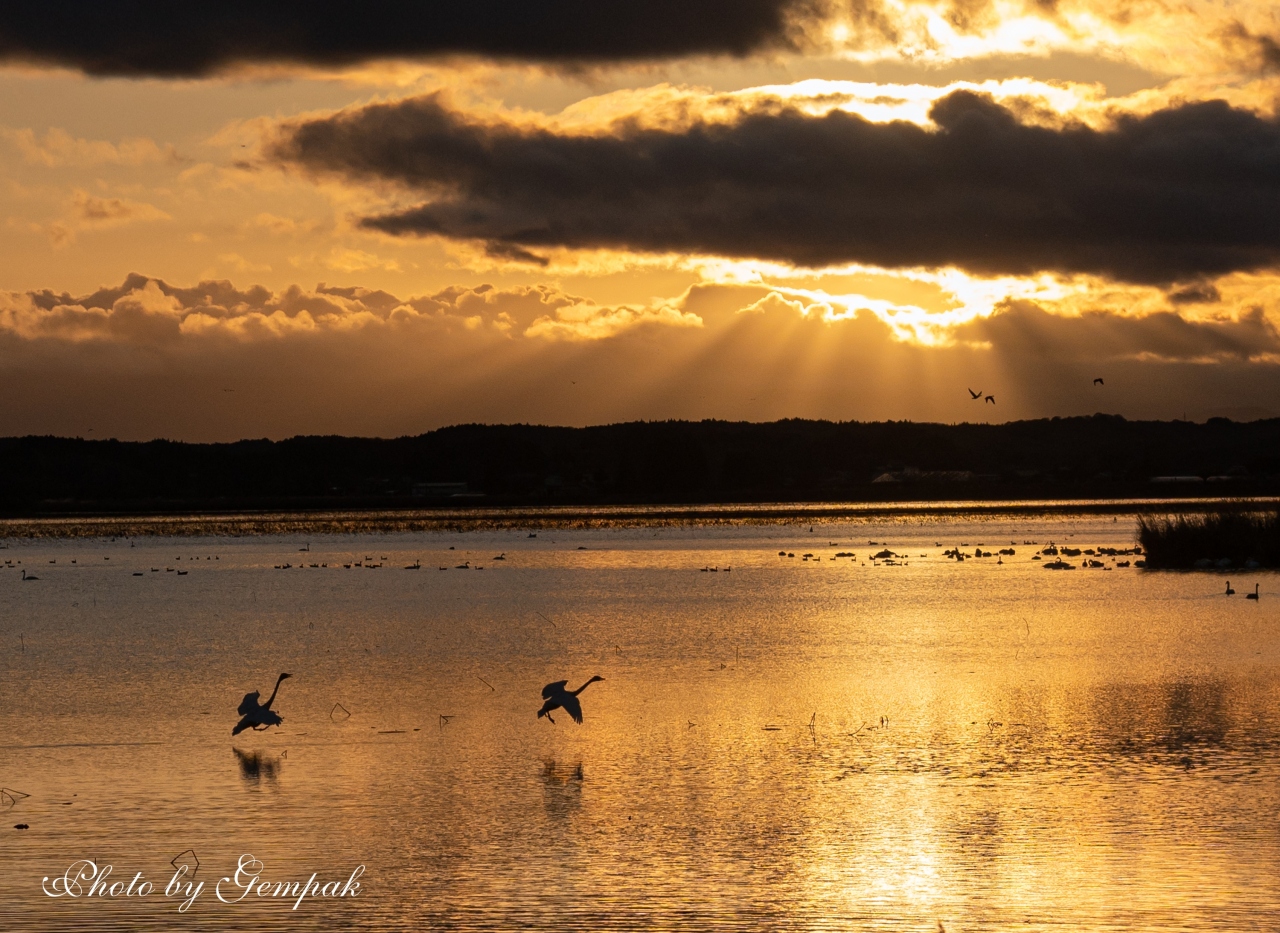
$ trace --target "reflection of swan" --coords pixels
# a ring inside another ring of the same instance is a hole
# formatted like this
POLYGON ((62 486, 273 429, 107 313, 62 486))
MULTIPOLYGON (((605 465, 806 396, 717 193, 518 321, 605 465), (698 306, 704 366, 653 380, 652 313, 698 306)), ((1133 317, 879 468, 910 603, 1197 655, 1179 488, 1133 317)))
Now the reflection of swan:
POLYGON ((248 781, 258 782, 264 777, 270 781, 275 781, 279 771, 281 762, 279 757, 264 755, 261 751, 246 752, 237 748, 233 748, 241 770, 241 776, 248 781))
POLYGON ((554 719, 549 715, 553 711, 562 707, 576 723, 581 724, 583 720, 581 706, 576 697, 592 683, 605 680, 598 675, 591 678, 575 691, 569 691, 565 689, 568 680, 564 680, 546 685, 541 692, 545 702, 537 714, 539 718, 545 716, 554 724, 554 719))
POLYGON ((259 691, 254 691, 245 695, 238 709, 243 718, 234 728, 232 734, 234 736, 247 729, 251 728, 260 731, 274 725, 280 725, 283 721, 281 715, 270 709, 282 681, 292 675, 283 672, 277 680, 275 688, 265 704, 259 703, 259 691))
POLYGON ((577 762, 573 767, 563 768, 553 759, 546 759, 544 763, 543 780, 550 785, 566 785, 573 781, 580 783, 585 779, 584 770, 581 761, 577 762))
POLYGON ((584 778, 584 769, 580 761, 570 765, 562 765, 548 758, 544 763, 542 775, 545 805, 550 816, 559 819, 568 819, 581 807, 584 778))

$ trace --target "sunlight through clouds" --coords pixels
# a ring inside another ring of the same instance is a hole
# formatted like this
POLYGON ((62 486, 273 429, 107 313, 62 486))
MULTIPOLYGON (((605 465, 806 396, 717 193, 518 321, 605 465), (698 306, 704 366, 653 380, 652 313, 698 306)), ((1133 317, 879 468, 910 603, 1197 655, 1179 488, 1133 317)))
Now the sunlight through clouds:
POLYGON ((275 28, 289 4, 246 11, 260 38, 226 28, 216 3, 184 17, 138 18, 133 7, 61 36, 32 33, 0 9, 0 208, 0 245, 9 260, 0 333, 11 363, 42 383, 58 378, 60 353, 125 379, 132 351, 180 368, 204 357, 237 371, 276 352, 358 381, 384 369, 401 380, 427 379, 449 403, 437 417, 557 417, 555 409, 466 402, 438 379, 472 387, 460 359, 501 383, 522 367, 588 363, 617 373, 619 389, 572 410, 576 419, 670 415, 940 417, 951 411, 924 378, 890 380, 894 366, 945 381, 968 365, 1016 372, 1022 355, 1059 372, 1104 359, 1146 368, 1185 366, 1186 385, 1270 385, 1280 309, 1279 164, 1280 23, 1265 5, 1224 2, 1104 4, 1091 0, 868 0, 854 4, 748 0, 728 22, 711 1, 670 7, 687 28, 643 31, 657 7, 625 7, 616 21, 579 21, 554 2, 537 30, 436 22, 426 6, 387 30, 344 8, 334 13, 357 44, 275 28), (772 408, 743 408, 727 388, 696 393, 708 408, 688 408, 677 387, 711 376, 758 396, 765 372, 784 387, 772 408), (843 390, 848 367, 879 375, 892 392, 864 386, 855 406, 843 390))

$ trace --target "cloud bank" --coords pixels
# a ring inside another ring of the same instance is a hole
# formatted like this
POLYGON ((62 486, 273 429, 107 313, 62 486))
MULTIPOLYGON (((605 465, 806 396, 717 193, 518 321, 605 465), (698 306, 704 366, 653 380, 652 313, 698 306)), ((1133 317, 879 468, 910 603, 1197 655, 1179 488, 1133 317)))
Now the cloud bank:
POLYGON ((822 16, 825 0, 646 0, 636 3, 610 3, 597 0, 481 0, 406 3, 395 0, 368 0, 364 2, 214 0, 196 4, 141 0, 120 4, 85 3, 80 0, 13 0, 0 5, 0 59, 66 66, 95 75, 190 77, 206 75, 242 63, 293 63, 336 67, 370 60, 448 55, 476 55, 498 59, 580 63, 658 59, 690 55, 736 55, 798 47, 805 26, 822 16))
POLYGON ((315 433, 399 435, 462 422, 608 423, 623 420, 709 417, 759 421, 790 417, 869 420, 992 420, 1112 412, 1132 417, 1262 417, 1280 394, 1280 334, 1261 312, 1232 319, 1192 319, 1170 311, 1132 317, 1107 311, 1066 317, 1026 301, 1005 302, 992 316, 956 327, 949 345, 929 347, 900 341, 875 312, 840 308, 809 294, 765 285, 698 285, 671 299, 643 307, 599 306, 550 286, 452 288, 414 299, 356 287, 289 288, 278 292, 211 280, 187 289, 135 274, 120 285, 78 297, 50 291, 0 294, 0 435, 33 433, 208 440, 315 433), (998 404, 974 407, 965 387, 994 394, 998 404))
POLYGON ((698 56, 741 56, 813 51, 863 61, 893 59, 929 65, 1001 55, 1042 55, 1061 50, 1138 63, 1162 73, 1273 72, 1280 57, 1273 11, 1266 3, 1189 0, 1179 3, 1109 3, 1098 0, 645 0, 626 4, 601 0, 473 0, 466 2, 371 0, 365 3, 223 0, 188 5, 152 0, 107 4, 71 0, 12 0, 0 5, 0 61, 70 68, 98 76, 202 77, 248 65, 335 68, 373 61, 467 56, 501 62, 532 62, 585 66, 657 61, 698 56))
POLYGON ((623 118, 599 132, 568 132, 497 117, 477 118, 449 108, 438 94, 359 108, 286 126, 273 156, 314 172, 337 174, 356 183, 395 183, 427 200, 363 220, 365 226, 395 235, 435 235, 484 241, 507 255, 554 247, 673 251, 780 261, 814 267, 854 262, 886 268, 955 266, 976 274, 1090 273, 1132 283, 1169 283, 1275 266, 1280 259, 1280 121, 1216 101, 1182 104, 1143 115, 1122 114, 1102 130, 1068 120, 1052 125, 1022 122, 1015 105, 962 89, 933 103, 928 127, 905 121, 877 123, 838 109, 817 116, 786 105, 748 107, 733 120, 693 121, 674 128, 651 127, 623 118))

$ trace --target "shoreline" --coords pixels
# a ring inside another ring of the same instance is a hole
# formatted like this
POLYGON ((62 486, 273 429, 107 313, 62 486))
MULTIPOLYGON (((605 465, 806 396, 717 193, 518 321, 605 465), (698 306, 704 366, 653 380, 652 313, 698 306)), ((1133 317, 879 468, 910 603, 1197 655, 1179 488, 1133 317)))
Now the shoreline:
POLYGON ((919 518, 1121 515, 1202 514, 1227 506, 1249 505, 1265 511, 1280 508, 1280 497, 1247 498, 1220 498, 975 501, 858 502, 616 506, 592 507, 566 506, 396 510, 335 510, 157 514, 89 514, 74 516, 0 519, 0 539, 123 537, 237 537, 303 534, 340 534, 577 529, 620 527, 703 526, 865 521, 919 518))

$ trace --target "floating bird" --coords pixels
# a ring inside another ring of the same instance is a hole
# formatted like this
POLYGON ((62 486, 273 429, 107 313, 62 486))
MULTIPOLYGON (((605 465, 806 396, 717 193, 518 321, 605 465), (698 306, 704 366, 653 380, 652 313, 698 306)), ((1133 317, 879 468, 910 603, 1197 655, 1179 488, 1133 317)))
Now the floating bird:
POLYGON ((1235 595, 1235 590, 1231 586, 1230 581, 1227 581, 1226 586, 1226 590, 1225 595, 1235 595))
POLYGON ((1093 385, 1105 385, 1103 378, 1099 377, 1093 380, 1093 385))
POLYGON ((234 736, 247 729, 261 731, 273 725, 280 725, 283 721, 281 716, 270 708, 277 694, 283 680, 290 677, 290 673, 281 673, 276 683, 275 688, 265 704, 259 702, 259 691, 254 691, 245 695, 238 709, 242 717, 231 733, 234 736))
POLYGON ((1246 599, 1258 601, 1260 597, 1258 591, 1259 585, 1255 583, 1255 592, 1252 594, 1246 594, 1246 599))
POLYGON ((590 679, 574 692, 566 690, 567 680, 551 683, 545 686, 541 692, 545 702, 538 713, 538 718, 545 716, 554 724, 555 722, 549 713, 562 707, 576 723, 581 724, 583 720, 581 708, 577 696, 593 683, 605 679, 597 675, 590 679))
POLYGON ((993 395, 985 395, 985 402, 995 404, 995 400, 993 395))
POLYGON ((970 393, 972 399, 975 400, 982 398, 983 394, 981 390, 975 392, 971 389, 966 390, 970 393))
POLYGON ((28 574, 25 568, 22 572, 22 580, 27 581, 34 581, 39 579, 38 576, 28 574))

